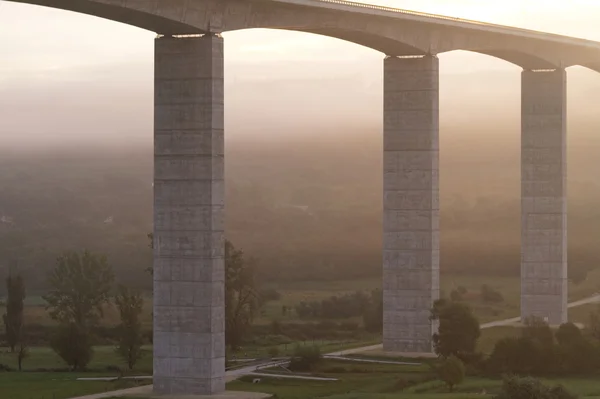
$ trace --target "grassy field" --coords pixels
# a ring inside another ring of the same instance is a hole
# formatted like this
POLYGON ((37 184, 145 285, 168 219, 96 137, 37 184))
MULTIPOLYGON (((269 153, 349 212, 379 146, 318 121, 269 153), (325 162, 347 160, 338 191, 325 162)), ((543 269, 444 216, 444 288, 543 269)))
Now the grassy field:
MULTIPOLYGON (((450 394, 442 382, 435 379, 426 365, 418 368, 411 366, 360 364, 335 361, 325 361, 317 371, 318 375, 339 379, 336 381, 309 381, 269 378, 262 378, 260 384, 253 384, 250 377, 229 384, 227 389, 240 391, 263 392, 273 394, 279 399, 310 399, 314 398, 329 399, 435 399, 464 399, 482 397, 482 393, 493 395, 499 391, 501 384, 500 380, 477 378, 468 378, 450 394)), ((544 381, 550 384, 562 384, 582 398, 600 398, 600 378, 589 379, 571 379, 544 381)))
MULTIPOLYGON (((466 296, 469 304, 482 323, 518 316, 520 304, 520 281, 518 277, 497 277, 485 278, 481 276, 451 275, 442 275, 441 282, 442 292, 447 295, 453 290, 460 286, 467 288, 468 292, 466 296), (505 300, 501 303, 493 304, 483 302, 479 295, 482 284, 487 284, 502 294, 505 300)), ((269 302, 264 308, 261 315, 254 321, 258 324, 268 324, 274 320, 285 321, 299 321, 293 311, 286 316, 282 316, 282 306, 291 308, 303 301, 314 301, 321 300, 333 295, 341 295, 361 290, 368 291, 381 287, 381 278, 376 278, 362 280, 316 281, 305 281, 294 283, 288 283, 284 286, 278 285, 269 285, 283 295, 280 300, 269 302)), ((47 313, 43 299, 39 296, 31 296, 26 299, 25 322, 29 324, 39 324, 44 325, 53 324, 47 313)), ((587 280, 577 285, 569 283, 569 297, 570 301, 581 299, 600 292, 600 269, 590 273, 587 280)), ((112 305, 106 308, 105 318, 102 322, 106 325, 118 325, 118 314, 112 305)), ((143 323, 146 327, 151 327, 151 297, 146 299, 143 323)), ((0 306, 0 314, 5 310, 0 306)), ((361 317, 355 320, 361 323, 361 317)))
POLYGON ((113 382, 99 381, 77 381, 77 377, 89 377, 104 376, 101 374, 51 373, 18 373, 0 373, 0 398, 5 399, 66 399, 90 394, 113 391, 137 386, 143 383, 127 380, 122 380, 113 382))
MULTIPOLYGON (((519 315, 520 303, 520 277, 490 277, 459 275, 441 275, 441 290, 445 295, 449 295, 451 291, 460 286, 467 288, 468 292, 467 296, 468 302, 481 323, 515 317, 519 315), (483 283, 488 285, 501 293, 504 298, 504 302, 495 304, 486 303, 481 300, 479 294, 483 283)), ((292 307, 303 301, 311 301, 320 300, 333 295, 340 295, 361 290, 369 291, 381 287, 381 281, 378 277, 373 279, 329 282, 320 281, 291 283, 284 287, 276 286, 270 286, 282 294, 281 300, 270 302, 266 305, 262 316, 257 319, 257 323, 269 323, 276 318, 282 321, 291 321, 296 319, 293 313, 286 317, 282 317, 281 312, 282 306, 292 307)), ((577 285, 569 283, 569 299, 572 301, 588 297, 600 291, 600 269, 590 273, 587 280, 577 285)))
POLYGON ((270 356, 271 349, 277 348, 278 356, 288 356, 293 354, 296 346, 318 346, 323 354, 338 351, 366 346, 375 345, 381 343, 381 337, 377 336, 372 338, 368 340, 350 341, 321 340, 293 342, 294 343, 267 346, 245 347, 234 355, 239 358, 266 358, 270 356))
MULTIPOLYGON (((49 347, 31 347, 29 357, 23 362, 23 371, 49 371, 65 369, 66 366, 60 357, 49 347)), ((95 346, 94 351, 94 358, 87 368, 93 372, 107 372, 113 376, 118 376, 117 367, 125 371, 127 367, 123 360, 116 354, 113 346, 95 346)), ((328 353, 358 347, 373 345, 379 343, 381 339, 375 339, 368 341, 329 341, 325 340, 315 341, 314 345, 319 346, 322 353, 328 353)), ((136 375, 147 375, 152 373, 152 346, 145 346, 145 356, 140 360, 131 374, 136 375)), ((250 347, 241 352, 237 353, 237 357, 242 358, 246 357, 255 358, 268 358, 271 347, 250 347)), ((5 349, 0 353, 0 364, 5 365, 14 370, 18 367, 16 356, 5 349)), ((278 346, 279 356, 292 355, 296 345, 313 345, 313 341, 307 341, 278 346)))
MULTIPOLYGON (((60 357, 49 347, 31 347, 29 357, 23 361, 23 371, 35 371, 64 369, 66 366, 60 357)), ((116 376, 114 369, 118 367, 124 370, 126 369, 124 362, 116 354, 113 346, 98 346, 94 348, 94 356, 92 361, 88 367, 90 370, 103 372, 112 370, 111 375, 116 376)), ((150 347, 145 347, 146 354, 139 362, 136 367, 137 372, 143 374, 151 372, 152 368, 152 355, 150 347)), ((0 364, 6 365, 16 370, 17 368, 17 362, 15 354, 10 353, 4 348, 0 355, 0 364)))

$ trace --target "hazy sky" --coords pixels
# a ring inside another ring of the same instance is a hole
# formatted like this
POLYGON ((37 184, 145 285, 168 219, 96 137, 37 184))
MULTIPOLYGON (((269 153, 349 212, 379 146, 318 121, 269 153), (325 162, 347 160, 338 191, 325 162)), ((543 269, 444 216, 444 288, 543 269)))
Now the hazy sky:
MULTIPOLYGON (((0 141, 30 137, 31 132, 56 142, 59 137, 79 138, 82 131, 89 131, 84 137, 104 138, 121 137, 150 139, 152 126, 152 70, 154 33, 114 22, 60 10, 0 1, 0 141)), ((316 35, 272 30, 248 30, 226 33, 226 92, 228 97, 227 122, 240 124, 241 128, 232 132, 253 130, 281 134, 293 119, 295 124, 306 121, 323 126, 339 126, 340 121, 352 115, 369 126, 380 123, 382 54, 354 44, 316 35), (270 85, 255 86, 257 80, 271 81, 270 85), (259 117, 264 109, 269 109, 269 117, 259 117), (306 85, 297 81, 313 81, 306 85)), ((479 20, 592 39, 600 40, 600 0, 386 0, 372 0, 370 3, 479 20)), ((485 104, 491 108, 506 108, 506 97, 499 98, 500 91, 518 101, 520 69, 504 61, 487 56, 464 52, 453 52, 441 56, 442 75, 471 74, 492 70, 505 71, 511 77, 502 83, 490 78, 468 80, 471 94, 461 89, 461 98, 476 104, 485 104)), ((443 79, 442 100, 447 101, 443 111, 450 113, 459 110, 454 86, 446 84, 443 79)), ((595 84, 582 86, 599 87, 600 74, 582 69, 571 74, 573 84, 578 79, 591 79, 595 84)))
MULTIPOLYGON (((0 52, 3 56, 0 65, 0 75, 4 79, 28 73, 41 74, 51 70, 81 66, 137 61, 151 57, 154 33, 89 16, 39 7, 0 1, 0 52)), ((600 40, 600 29, 597 24, 600 19, 600 0, 504 0, 495 2, 480 0, 371 0, 370 3, 474 19, 600 40)), ((338 40, 298 33, 262 30, 226 33, 228 62, 262 62, 305 60, 358 61, 367 62, 380 59, 380 53, 338 40)), ((468 63, 470 69, 507 68, 504 62, 481 56, 455 53, 444 56, 444 70, 450 72, 459 71, 464 72, 464 57, 470 57, 475 61, 468 63)))

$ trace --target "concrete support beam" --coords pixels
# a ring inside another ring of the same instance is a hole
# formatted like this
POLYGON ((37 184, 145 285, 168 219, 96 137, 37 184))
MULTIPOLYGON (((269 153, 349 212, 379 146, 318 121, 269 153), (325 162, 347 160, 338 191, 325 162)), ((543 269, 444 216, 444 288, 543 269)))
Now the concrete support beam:
POLYGON ((434 55, 410 58, 387 57, 384 63, 384 179, 383 256, 383 291, 384 315, 383 345, 385 351, 427 353, 432 351, 432 335, 438 326, 429 320, 432 303, 439 298, 439 60, 434 55))
POLYGON ((522 228, 521 265, 521 313, 522 319, 533 316, 547 320, 552 325, 560 324, 567 321, 567 232, 566 141, 566 72, 562 69, 550 71, 523 71, 522 76, 522 228))
POLYGON ((155 40, 155 126, 154 225, 154 394, 170 395, 212 394, 224 391, 225 385, 224 270, 224 99, 223 38, 211 34, 200 37, 163 37, 155 40))

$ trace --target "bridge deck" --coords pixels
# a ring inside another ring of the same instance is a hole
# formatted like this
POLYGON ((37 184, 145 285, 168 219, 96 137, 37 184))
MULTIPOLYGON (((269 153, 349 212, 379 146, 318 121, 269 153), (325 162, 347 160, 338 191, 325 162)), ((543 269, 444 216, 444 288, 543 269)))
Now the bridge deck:
POLYGON ((500 34, 511 35, 576 46, 600 50, 600 42, 579 38, 508 26, 460 18, 427 13, 357 2, 342 0, 269 0, 276 2, 304 6, 326 8, 349 12, 369 14, 392 18, 396 18, 426 23, 433 23, 460 28, 482 31, 500 34))

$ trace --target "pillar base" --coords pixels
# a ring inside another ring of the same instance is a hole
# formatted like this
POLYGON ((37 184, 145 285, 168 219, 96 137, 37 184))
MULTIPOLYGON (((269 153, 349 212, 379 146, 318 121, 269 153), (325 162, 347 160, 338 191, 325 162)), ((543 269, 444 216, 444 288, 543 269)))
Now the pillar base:
POLYGON ((186 395, 180 396, 176 395, 160 396, 145 396, 139 398, 148 399, 265 399, 270 398, 274 395, 269 394, 253 392, 226 391, 222 393, 210 395, 186 395))
POLYGON ((137 388, 133 390, 127 390, 128 392, 115 393, 114 397, 118 397, 146 399, 262 399, 271 398, 273 395, 264 393, 252 392, 226 391, 221 393, 209 395, 182 395, 178 394, 168 395, 158 395, 153 393, 151 385, 143 387, 137 388))

